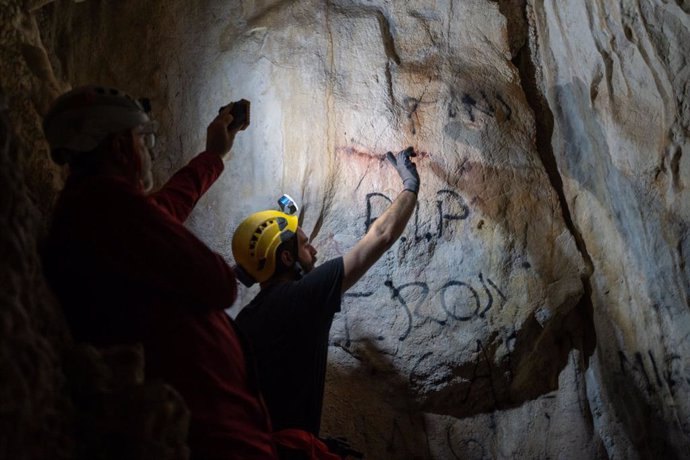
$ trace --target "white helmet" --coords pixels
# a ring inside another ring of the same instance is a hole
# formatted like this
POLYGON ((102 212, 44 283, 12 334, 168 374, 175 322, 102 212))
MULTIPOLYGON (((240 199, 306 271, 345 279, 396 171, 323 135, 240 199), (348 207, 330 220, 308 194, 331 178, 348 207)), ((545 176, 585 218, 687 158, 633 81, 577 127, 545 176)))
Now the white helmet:
POLYGON ((93 150, 109 135, 133 128, 140 125, 153 124, 147 113, 151 108, 147 99, 136 100, 116 89, 90 85, 73 89, 57 98, 45 116, 43 122, 43 130, 51 149, 51 156, 56 163, 63 164, 69 162, 72 156, 69 152, 87 152, 93 150))

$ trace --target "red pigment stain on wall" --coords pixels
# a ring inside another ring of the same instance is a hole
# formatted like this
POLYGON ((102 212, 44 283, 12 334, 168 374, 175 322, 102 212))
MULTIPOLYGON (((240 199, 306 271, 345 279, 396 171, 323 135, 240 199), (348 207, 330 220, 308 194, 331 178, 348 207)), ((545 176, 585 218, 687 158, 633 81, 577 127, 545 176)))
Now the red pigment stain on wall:
MULTIPOLYGON (((386 159, 386 152, 379 153, 375 153, 368 150, 360 149, 353 146, 343 146, 335 148, 336 154, 341 155, 355 159, 369 161, 373 160, 382 161, 386 159)), ((430 152, 415 150, 417 154, 414 158, 417 160, 424 159, 431 156, 430 152)), ((393 151, 395 154, 397 151, 393 151)))

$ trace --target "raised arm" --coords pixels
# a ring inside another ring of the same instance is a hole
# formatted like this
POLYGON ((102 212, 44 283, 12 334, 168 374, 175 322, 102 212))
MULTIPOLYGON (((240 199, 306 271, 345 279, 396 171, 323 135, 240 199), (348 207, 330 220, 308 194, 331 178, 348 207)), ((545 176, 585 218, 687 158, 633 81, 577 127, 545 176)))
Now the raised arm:
POLYGON ((394 166, 400 175, 403 182, 404 189, 382 215, 376 219, 362 239, 343 257, 344 273, 341 289, 343 293, 355 284, 366 272, 393 244, 400 236, 413 212, 417 201, 417 195, 419 188, 419 177, 415 165, 409 158, 415 155, 412 146, 394 156, 391 152, 387 152, 387 158, 394 166))
POLYGON ((150 199, 165 210, 179 221, 184 222, 187 218, 200 198, 216 180, 224 169, 224 161, 230 156, 235 137, 239 131, 246 129, 249 125, 249 102, 246 101, 246 120, 241 124, 233 123, 232 108, 237 103, 232 103, 222 108, 216 117, 207 128, 206 151, 195 158, 186 166, 173 175, 159 191, 150 195, 150 199))

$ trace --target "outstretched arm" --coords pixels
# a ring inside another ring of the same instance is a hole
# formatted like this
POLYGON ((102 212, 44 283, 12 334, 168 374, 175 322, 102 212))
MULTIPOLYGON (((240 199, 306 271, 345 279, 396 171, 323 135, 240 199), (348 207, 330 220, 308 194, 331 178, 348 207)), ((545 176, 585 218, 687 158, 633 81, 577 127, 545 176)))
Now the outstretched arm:
POLYGON ((388 158, 400 175, 405 188, 381 216, 376 219, 362 239, 343 257, 344 271, 341 290, 343 293, 355 284, 366 272, 393 244, 400 236, 413 212, 417 201, 417 194, 419 187, 419 178, 415 165, 409 158, 415 155, 413 148, 410 147, 394 156, 391 152, 386 153, 388 158))
POLYGON ((239 131, 246 129, 249 125, 249 101, 245 103, 247 108, 246 121, 242 124, 233 123, 232 109, 234 102, 220 109, 218 116, 208 126, 205 152, 192 159, 190 163, 173 175, 167 183, 158 191, 150 195, 151 200, 181 222, 185 221, 200 198, 216 180, 224 169, 224 162, 231 154, 231 150, 235 137, 239 131))

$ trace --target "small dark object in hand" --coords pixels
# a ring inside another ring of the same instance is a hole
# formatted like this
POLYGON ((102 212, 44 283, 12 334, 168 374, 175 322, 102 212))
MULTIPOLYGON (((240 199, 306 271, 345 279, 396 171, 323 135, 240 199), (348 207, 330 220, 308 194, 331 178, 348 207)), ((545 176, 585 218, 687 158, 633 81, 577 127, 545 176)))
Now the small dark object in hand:
MULTIPOLYGON (((228 129, 236 129, 242 126, 241 130, 245 129, 249 125, 250 111, 250 102, 244 99, 239 100, 231 103, 231 108, 230 112, 233 117, 233 120, 228 127, 228 129)), ((220 108, 219 112, 223 110, 224 106, 220 108)))

